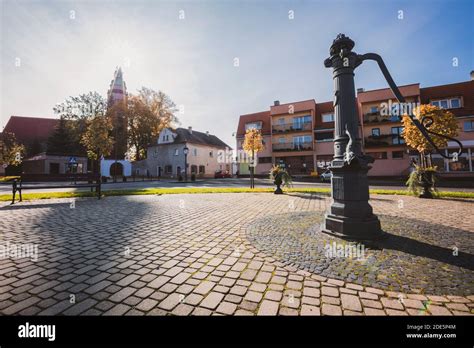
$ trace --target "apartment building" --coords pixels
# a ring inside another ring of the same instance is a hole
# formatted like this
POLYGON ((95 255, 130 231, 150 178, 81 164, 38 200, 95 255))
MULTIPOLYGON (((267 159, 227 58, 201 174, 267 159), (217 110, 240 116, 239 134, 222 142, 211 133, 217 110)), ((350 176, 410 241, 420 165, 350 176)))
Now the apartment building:
MULTIPOLYGON (((333 102, 316 103, 314 99, 291 103, 281 104, 277 101, 266 111, 240 116, 237 134, 237 149, 241 149, 246 129, 254 127, 262 130, 265 144, 265 151, 258 154, 259 160, 256 169, 256 174, 261 175, 267 174, 273 164, 282 164, 294 176, 307 176, 316 171, 320 172, 331 162, 334 151, 334 115, 333 102)), ((364 152, 376 158, 368 175, 374 177, 399 177, 409 175, 411 159, 417 157, 417 153, 408 148, 401 134, 403 127, 400 118, 401 111, 389 87, 370 91, 358 90, 357 100, 360 123, 359 130, 363 145, 364 152)), ((406 100, 406 108, 414 108, 418 104, 431 104, 450 110, 459 121, 459 138, 465 150, 457 162, 445 159, 438 155, 433 155, 433 159, 444 176, 474 176, 474 76, 471 72, 471 81, 421 88, 419 83, 398 87, 406 100)), ((449 141, 446 153, 454 152, 458 144, 449 141)), ((240 174, 248 174, 248 165, 240 163, 240 174)))

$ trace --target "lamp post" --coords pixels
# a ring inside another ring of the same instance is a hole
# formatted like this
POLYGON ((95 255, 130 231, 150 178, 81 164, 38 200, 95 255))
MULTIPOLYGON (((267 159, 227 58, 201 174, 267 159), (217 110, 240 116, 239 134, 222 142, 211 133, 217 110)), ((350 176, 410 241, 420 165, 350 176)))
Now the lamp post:
MULTIPOLYGON (((325 217, 323 232, 348 239, 363 240, 369 240, 379 237, 382 233, 379 219, 373 213, 372 208, 368 202, 369 196, 367 173, 370 168, 369 164, 373 162, 373 158, 362 153, 361 139, 359 135, 359 123, 355 97, 354 70, 366 60, 372 60, 376 62, 399 103, 406 103, 405 99, 394 82, 382 59, 378 54, 370 53, 360 55, 353 52, 354 42, 343 34, 339 34, 333 42, 330 48, 330 57, 324 61, 325 67, 333 69, 335 122, 334 156, 329 168, 332 172, 331 191, 333 201, 325 217)), ((458 140, 445 135, 433 132, 429 128, 433 121, 431 117, 424 117, 420 121, 412 115, 408 115, 413 123, 437 153, 444 158, 456 160, 463 151, 462 143, 458 140), (430 134, 456 142, 460 149, 449 156, 437 147, 430 134)))
POLYGON ((183 152, 185 160, 184 170, 185 172, 185 182, 187 182, 187 156, 189 152, 189 148, 185 145, 184 149, 183 147, 183 152))

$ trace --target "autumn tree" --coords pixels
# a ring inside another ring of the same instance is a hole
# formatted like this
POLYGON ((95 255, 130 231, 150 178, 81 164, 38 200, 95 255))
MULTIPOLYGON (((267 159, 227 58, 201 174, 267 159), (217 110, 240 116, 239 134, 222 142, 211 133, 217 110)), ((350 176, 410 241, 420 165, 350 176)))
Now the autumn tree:
POLYGON ((142 86, 137 95, 130 95, 127 102, 126 113, 128 125, 128 138, 130 146, 133 149, 129 152, 135 154, 135 160, 140 160, 146 157, 146 150, 148 145, 158 136, 162 129, 168 127, 173 123, 179 121, 175 115, 177 111, 176 106, 169 96, 159 90, 158 92, 142 86))
POLYGON ((20 165, 23 157, 26 152, 24 145, 18 143, 14 134, 9 132, 0 133, 0 165, 5 167, 9 165, 16 166, 20 165))
MULTIPOLYGON (((402 135, 407 145, 419 152, 420 164, 415 166, 415 170, 411 172, 406 184, 411 192, 421 198, 432 198, 436 191, 436 187, 439 180, 437 169, 432 163, 431 153, 435 147, 428 141, 414 124, 408 115, 404 115, 402 120, 404 127, 402 135)), ((452 113, 446 110, 430 105, 422 105, 414 111, 414 116, 421 123, 425 125, 431 132, 450 137, 456 137, 458 134, 458 125, 457 121, 452 113)), ((429 135, 436 147, 440 149, 447 147, 448 139, 430 133, 429 135)))
MULTIPOLYGON (((458 124, 454 115, 450 112, 432 105, 427 105, 423 104, 417 109, 412 117, 416 117, 421 122, 423 118, 429 118, 434 122, 427 128, 431 131, 449 137, 456 137, 458 134, 458 124)), ((404 129, 401 135, 404 138, 407 145, 416 150, 420 153, 420 163, 423 168, 430 167, 432 166, 431 153, 434 149, 433 147, 413 123, 408 115, 404 115, 402 119, 404 129)), ((431 134, 430 135, 431 139, 438 148, 445 148, 449 139, 431 134)))
POLYGON ((97 161, 103 156, 109 156, 113 150, 114 140, 109 136, 112 129, 112 123, 110 119, 104 115, 101 115, 87 120, 87 128, 81 139, 81 144, 86 148, 88 157, 93 161, 97 161))
POLYGON ((255 188, 254 181, 254 172, 256 164, 255 156, 260 152, 264 150, 263 139, 261 132, 255 128, 249 128, 246 132, 243 144, 242 146, 245 152, 251 157, 250 170, 250 188, 255 188))

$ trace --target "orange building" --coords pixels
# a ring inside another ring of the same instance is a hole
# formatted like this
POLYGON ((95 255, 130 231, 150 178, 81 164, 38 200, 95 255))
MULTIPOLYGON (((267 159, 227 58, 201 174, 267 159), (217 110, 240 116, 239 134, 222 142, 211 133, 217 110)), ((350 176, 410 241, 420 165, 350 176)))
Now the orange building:
MULTIPOLYGON (((399 117, 405 110, 409 112, 419 104, 431 104, 450 110, 459 121, 459 136, 456 138, 462 142, 464 150, 458 161, 447 160, 434 153, 433 159, 444 176, 474 176, 474 76, 471 72, 471 81, 423 88, 418 83, 399 87, 407 102, 401 110, 390 88, 367 91, 359 89, 357 95, 357 103, 360 120, 359 130, 363 145, 364 152, 376 158, 368 175, 374 177, 403 177, 409 175, 411 159, 417 157, 417 153, 409 149, 401 136, 403 127, 399 117)), ((332 102, 316 103, 314 99, 304 101, 282 104, 277 101, 266 111, 240 116, 237 132, 237 149, 241 151, 246 129, 254 127, 262 130, 266 149, 257 155, 259 159, 255 173, 259 175, 267 175, 273 164, 283 164, 293 176, 308 176, 315 171, 322 172, 332 159, 334 148, 334 111, 332 102)), ((249 173, 247 164, 240 162, 239 173, 244 175, 249 173)), ((446 153, 455 151, 457 144, 449 141, 446 153)))

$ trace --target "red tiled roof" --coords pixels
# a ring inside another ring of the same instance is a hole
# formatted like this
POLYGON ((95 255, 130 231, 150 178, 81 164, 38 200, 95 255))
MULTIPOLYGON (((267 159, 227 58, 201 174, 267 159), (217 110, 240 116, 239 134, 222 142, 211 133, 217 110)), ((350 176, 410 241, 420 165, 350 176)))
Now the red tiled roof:
POLYGON ((420 89, 421 93, 420 97, 422 104, 429 104, 431 99, 432 100, 453 97, 462 97, 463 103, 462 107, 458 109, 450 109, 448 110, 457 116, 461 116, 474 115, 474 80, 464 82, 445 85, 436 86, 423 88, 420 89))
MULTIPOLYGON (((368 91, 360 92, 357 93, 357 101, 360 103, 364 103, 378 101, 387 101, 385 100, 395 99, 394 95, 390 88, 383 88, 385 89, 380 89, 368 91)), ((404 97, 408 97, 419 96, 420 92, 419 83, 403 86, 399 86, 399 90, 404 97)))
POLYGON ((310 99, 310 100, 294 102, 283 104, 270 106, 270 109, 271 115, 289 114, 289 105, 293 105, 293 112, 295 113, 299 112, 304 111, 314 110, 316 104, 314 99, 310 99))
POLYGON ((243 137, 245 134, 245 124, 248 123, 260 121, 262 122, 262 134, 270 134, 271 130, 270 111, 259 112, 250 114, 242 115, 240 116, 239 121, 237 132, 237 137, 243 137))
POLYGON ((58 121, 58 119, 35 117, 11 116, 4 129, 3 132, 10 132, 15 134, 17 140, 21 143, 25 144, 30 143, 35 140, 44 141, 51 135, 55 128, 58 121))

